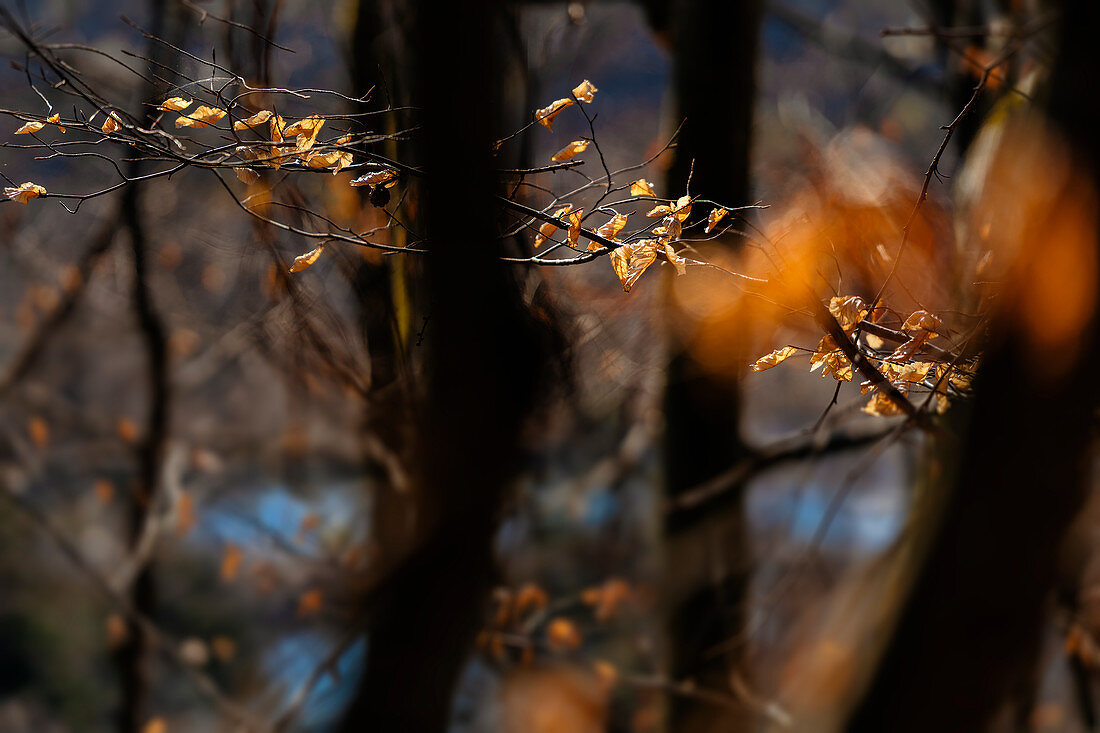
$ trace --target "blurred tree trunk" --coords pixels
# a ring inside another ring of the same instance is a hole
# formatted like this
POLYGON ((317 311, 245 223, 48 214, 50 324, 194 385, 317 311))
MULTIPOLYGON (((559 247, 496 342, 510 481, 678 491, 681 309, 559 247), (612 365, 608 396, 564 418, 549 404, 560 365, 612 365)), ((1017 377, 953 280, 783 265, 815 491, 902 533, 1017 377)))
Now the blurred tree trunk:
POLYGON ((430 318, 426 330, 426 388, 417 408, 417 458, 411 493, 415 506, 416 542, 411 552, 371 595, 366 668, 356 697, 347 714, 343 730, 445 731, 456 681, 480 624, 495 571, 492 548, 504 494, 517 463, 519 426, 530 402, 539 361, 512 272, 499 259, 495 186, 490 155, 498 113, 494 95, 483 95, 471 105, 470 88, 497 89, 500 74, 495 45, 485 40, 498 9, 493 2, 474 2, 442 8, 423 1, 410 7, 414 97, 420 102, 422 128, 414 145, 425 174, 420 190, 423 218, 432 251, 423 261, 430 318), (453 186, 457 174, 463 185, 453 186))
MULTIPOLYGON (((1035 677, 1044 611, 1054 586, 1058 547, 1089 490, 1089 460, 1100 393, 1094 367, 1100 352, 1100 331, 1096 310, 1081 337, 1081 353, 1069 373, 1054 383, 1035 374, 1022 333, 1003 324, 986 352, 973 403, 937 528, 876 674, 850 721, 851 731, 985 730, 1010 700, 1029 700, 1037 685, 1035 677)), ((1100 50, 1093 37, 1100 26, 1100 5, 1090 0, 1066 0, 1063 9, 1058 57, 1052 76, 1047 116, 1066 136, 1078 161, 1095 182, 1100 184, 1100 111, 1090 95, 1100 84, 1100 50)))
MULTIPOLYGON (((690 184, 690 194, 734 206, 751 203, 750 163, 757 48, 762 9, 760 0, 680 0, 670 4, 646 2, 651 21, 660 32, 667 23, 672 46, 673 86, 678 121, 684 120, 668 179, 669 196, 682 195, 690 184)), ((742 493, 738 492, 720 506, 708 506, 699 512, 678 514, 666 521, 666 594, 670 673, 676 679, 691 677, 703 686, 727 690, 740 658, 737 652, 708 660, 708 650, 738 634, 744 626, 748 584, 749 554, 742 493)), ((666 397, 666 490, 670 499, 727 469, 746 453, 739 432, 739 389, 735 375, 710 372, 684 351, 670 360, 666 397)), ((670 713, 672 730, 707 731, 734 723, 728 710, 684 700, 673 700, 670 713)), ((720 327, 730 330, 724 341, 734 349, 739 340, 732 321, 720 327)))

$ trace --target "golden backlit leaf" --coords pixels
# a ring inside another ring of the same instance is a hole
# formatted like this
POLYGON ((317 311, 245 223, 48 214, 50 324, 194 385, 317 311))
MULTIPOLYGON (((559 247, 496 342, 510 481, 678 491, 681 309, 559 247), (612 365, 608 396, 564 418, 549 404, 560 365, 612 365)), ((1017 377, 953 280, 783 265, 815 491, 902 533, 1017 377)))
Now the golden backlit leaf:
POLYGON ((677 254, 671 244, 665 242, 664 247, 666 258, 671 265, 676 269, 678 275, 682 275, 686 274, 687 267, 687 263, 686 259, 677 254))
POLYGON ((655 197, 655 192, 653 186, 645 178, 639 179, 631 183, 630 192, 631 196, 646 196, 655 197))
POLYGON ((646 214, 647 217, 662 217, 667 216, 673 213, 672 207, 665 205, 657 205, 648 212, 646 214))
POLYGON ((283 131, 284 137, 296 136, 296 149, 299 151, 304 151, 309 149, 313 146, 320 131, 325 123, 325 119, 317 115, 312 115, 309 117, 301 120, 287 127, 283 131))
POLYGON ((726 208, 717 207, 712 209, 708 215, 708 221, 705 229, 705 233, 710 233, 721 220, 729 212, 726 208))
POLYGON ((685 195, 677 200, 677 201, 672 207, 672 212, 680 222, 685 221, 689 216, 691 209, 691 196, 685 195))
POLYGON ((536 111, 535 116, 537 121, 548 129, 552 131, 552 124, 554 119, 563 109, 574 104, 574 99, 561 98, 555 101, 546 107, 536 111))
POLYGON ((586 149, 591 142, 587 140, 574 140, 567 145, 552 156, 551 160, 559 162, 568 161, 586 149))
POLYGON ((324 599, 322 590, 318 588, 313 588, 304 592, 299 596, 297 608, 297 616, 301 618, 316 614, 322 609, 324 599))
POLYGON ((547 645, 551 651, 567 651, 579 648, 582 642, 581 634, 574 623, 567 619, 559 617, 551 620, 546 627, 546 635, 547 645))
POLYGON ((830 353, 838 349, 838 347, 831 335, 827 335, 822 338, 810 359, 810 372, 814 371, 824 364, 825 357, 830 353))
POLYGON ((917 310, 908 317, 902 327, 902 330, 908 332, 922 330, 928 333, 928 338, 937 336, 943 327, 942 321, 932 314, 924 310, 917 310))
MULTIPOLYGON (((540 227, 534 241, 534 247, 537 248, 545 241, 551 237, 559 228, 556 224, 549 222, 545 222, 540 227)), ((571 211, 573 204, 569 204, 556 210, 552 215, 555 219, 558 219, 571 211)))
POLYGON ((650 265, 656 261, 658 241, 651 239, 646 239, 626 244, 610 252, 609 259, 613 270, 619 279, 625 292, 629 292, 631 288, 650 265))
POLYGON ((772 368, 798 353, 798 349, 792 346, 787 346, 775 350, 761 357, 751 365, 752 370, 758 372, 767 370, 772 368))
POLYGON ((398 174, 396 170, 389 168, 371 172, 352 180, 349 185, 355 186, 372 185, 370 186, 383 185, 397 181, 398 174))
POLYGON ((620 232, 625 226, 628 216, 620 214, 615 214, 609 221, 595 231, 603 237, 614 240, 620 232))
POLYGON ((582 226, 581 227, 584 209, 569 213, 568 218, 570 226, 567 232, 567 236, 566 241, 570 247, 576 247, 578 242, 582 226))
POLYGON ((325 246, 323 243, 313 250, 297 257, 289 268, 289 272, 296 273, 305 270, 314 264, 318 259, 324 250, 325 246))
POLYGON ((243 551, 239 546, 233 543, 226 543, 223 552, 220 568, 220 576, 222 581, 226 583, 233 582, 238 576, 243 560, 243 551))
POLYGON ((669 243, 680 238, 682 231, 682 226, 680 220, 674 215, 670 215, 665 217, 660 226, 656 227, 653 231, 664 243, 669 243))
POLYGON ((26 205, 30 199, 41 197, 46 195, 46 188, 32 182, 25 182, 17 188, 9 187, 4 187, 4 196, 10 200, 26 205))
POLYGON ((841 327, 846 333, 850 333, 869 312, 862 298, 858 296, 838 296, 830 299, 828 310, 836 319, 841 327))
POLYGON ((595 93, 599 90, 587 79, 583 81, 572 90, 572 96, 581 101, 587 103, 592 103, 595 93))
POLYGON ((884 361, 893 362, 903 362, 908 361, 914 357, 931 337, 930 331, 918 331, 909 340, 902 344, 890 355, 884 359, 884 361))
POLYGON ((240 167, 234 167, 233 170, 237 178, 242 182, 249 185, 256 183, 259 179, 259 175, 258 172, 250 168, 240 167))
POLYGON ((284 137, 285 121, 280 115, 273 115, 268 119, 269 129, 269 137, 272 142, 281 143, 284 137))
POLYGON ((208 127, 222 119, 226 114, 225 110, 219 108, 203 105, 198 107, 190 113, 186 115, 180 115, 176 120, 174 125, 178 128, 182 127, 197 128, 208 127))
POLYGON ((157 108, 158 110, 165 111, 183 111, 193 103, 193 99, 185 99, 181 97, 172 97, 163 101, 157 108))
POLYGON ((883 392, 876 391, 868 402, 861 410, 867 414, 882 417, 889 417, 904 414, 901 408, 883 392))
POLYGON ((840 350, 836 350, 825 355, 823 362, 822 377, 831 376, 838 381, 852 381, 853 377, 853 367, 850 361, 840 350))
POLYGON ((57 126, 61 133, 66 133, 66 128, 60 123, 60 117, 59 113, 55 113, 49 116, 46 121, 51 124, 57 126))
POLYGON ((236 131, 241 131, 267 122, 271 119, 273 112, 265 109, 259 111, 244 119, 235 121, 232 128, 236 131))
POLYGON ((39 131, 45 127, 45 123, 40 121, 31 121, 25 123, 15 131, 16 135, 33 133, 39 131))
POLYGON ((112 133, 120 129, 120 119, 115 112, 110 112, 107 118, 101 127, 101 131, 107 134, 112 133))

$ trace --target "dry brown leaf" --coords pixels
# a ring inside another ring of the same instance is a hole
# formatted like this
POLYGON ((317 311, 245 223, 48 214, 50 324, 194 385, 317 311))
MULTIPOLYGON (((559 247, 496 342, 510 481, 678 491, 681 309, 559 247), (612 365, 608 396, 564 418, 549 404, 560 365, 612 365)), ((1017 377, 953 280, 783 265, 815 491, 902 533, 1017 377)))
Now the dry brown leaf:
POLYGON ((583 81, 572 90, 573 97, 582 102, 588 103, 592 103, 595 93, 599 90, 587 79, 583 81))
POLYGON ((185 99, 181 97, 172 97, 163 101, 157 108, 158 110, 165 111, 174 111, 178 112, 184 110, 192 104, 194 100, 190 99, 185 99))
POLYGON ((281 143, 284 138, 284 130, 286 126, 285 121, 280 115, 273 115, 268 119, 269 131, 269 137, 272 142, 281 143))
POLYGON ((687 266, 687 260, 676 253, 671 244, 665 243, 664 245, 666 258, 673 266, 677 270, 677 275, 682 275, 686 274, 687 266))
POLYGON ((51 124, 55 125, 59 129, 61 133, 66 133, 66 128, 60 123, 60 116, 58 112, 54 114, 49 116, 46 121, 51 124))
POLYGON ((613 270, 619 279, 625 292, 629 292, 631 288, 645 271, 656 259, 658 241, 651 239, 645 239, 637 242, 626 244, 612 251, 609 257, 613 270))
POLYGON ((876 416, 887 417, 899 415, 903 414, 903 410, 883 392, 876 391, 868 402, 862 409, 864 413, 876 416))
POLYGON ((822 338, 810 359, 810 372, 814 371, 819 367, 823 365, 826 355, 834 351, 838 348, 831 335, 827 335, 822 338))
POLYGON ((775 350, 761 357, 751 365, 752 370, 758 372, 767 370, 772 368, 798 353, 798 349, 792 346, 787 346, 775 350))
POLYGON ((282 133, 285 138, 296 136, 296 150, 301 151, 308 150, 313 146, 320 131, 325 123, 325 119, 317 115, 313 115, 301 120, 285 128, 282 133))
POLYGON ((305 270, 314 264, 318 259, 324 250, 325 246, 323 243, 313 250, 297 257, 289 268, 289 272, 296 273, 305 270))
POLYGON ((30 134, 39 131, 45 127, 45 122, 39 121, 31 121, 24 124, 13 133, 18 135, 22 134, 30 134))
POLYGON ((590 143, 588 140, 574 140, 552 156, 551 160, 559 162, 568 161, 586 149, 590 143))
POLYGON ((107 118, 101 127, 101 131, 107 134, 115 132, 121 128, 120 119, 115 112, 110 112, 107 118))
POLYGON ((655 197, 655 192, 653 186, 644 178, 632 182, 630 189, 630 195, 635 196, 644 196, 655 197))
POLYGON ((563 98, 555 101, 546 107, 536 111, 535 116, 537 121, 548 129, 552 131, 552 124, 554 119, 563 109, 574 104, 574 100, 563 98))
POLYGON ((909 340, 902 344, 892 353, 883 360, 890 362, 903 362, 908 361, 914 357, 931 337, 930 332, 926 331, 919 331, 912 336, 909 340))
POLYGON ((609 221, 595 231, 603 237, 614 240, 620 232, 625 226, 628 216, 620 214, 615 214, 609 221))
POLYGON ((4 196, 10 200, 26 205, 30 199, 41 197, 46 195, 46 188, 32 182, 25 182, 17 188, 7 187, 4 188, 4 196))
POLYGON ((241 131, 267 122, 271 119, 273 112, 265 109, 259 111, 244 119, 235 121, 232 128, 237 131, 241 131))
POLYGON ((853 377, 853 366, 846 356, 841 351, 837 350, 825 355, 823 362, 822 377, 831 376, 838 381, 852 381, 853 377))
POLYGON ((571 212, 568 216, 570 226, 567 232, 567 242, 570 247, 576 247, 578 242, 582 226, 581 225, 584 209, 571 212))
POLYGON ((258 172, 250 168, 240 167, 235 167, 233 170, 237 178, 242 182, 249 185, 256 183, 259 179, 259 175, 258 172))
POLYGON ((728 210, 724 208, 716 207, 708 214, 708 221, 705 229, 705 233, 710 233, 721 220, 721 219, 725 217, 728 212, 728 210))
MULTIPOLYGON (((545 222, 540 227, 534 241, 534 247, 537 248, 545 241, 551 237, 559 228, 556 224, 549 222, 545 222)), ((572 204, 569 204, 556 210, 552 215, 556 220, 570 212, 572 208, 572 204)))
POLYGON ((371 172, 352 180, 349 185, 355 186, 372 185, 370 186, 384 185, 396 183, 398 175, 396 170, 389 168, 371 172))
POLYGON ((219 108, 203 105, 198 107, 190 113, 186 115, 180 115, 175 122, 176 127, 202 128, 210 126, 220 120, 226 115, 225 111, 219 108))
POLYGON ((846 333, 850 333, 869 312, 862 298, 858 296, 839 296, 831 298, 828 309, 846 333))
POLYGON ((925 331, 929 334, 929 338, 937 336, 943 327, 942 321, 934 315, 924 310, 917 310, 908 317, 902 327, 902 330, 907 332, 919 330, 925 331))

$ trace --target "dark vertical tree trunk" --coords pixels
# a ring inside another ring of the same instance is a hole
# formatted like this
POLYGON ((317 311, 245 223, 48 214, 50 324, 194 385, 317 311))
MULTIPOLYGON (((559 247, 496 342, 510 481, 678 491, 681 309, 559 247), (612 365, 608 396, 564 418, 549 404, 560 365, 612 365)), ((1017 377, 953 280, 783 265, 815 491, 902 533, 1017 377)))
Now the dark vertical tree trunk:
POLYGON ((426 333, 428 382, 418 409, 417 466, 414 478, 416 538, 414 549, 373 595, 368 626, 367 664, 361 686, 344 722, 344 730, 443 731, 447 726, 455 683, 482 620, 485 602, 495 573, 492 545, 505 492, 516 464, 518 428, 530 401, 539 361, 512 272, 499 261, 495 191, 490 154, 498 117, 494 94, 479 94, 472 104, 470 90, 499 88, 500 70, 491 33, 498 8, 491 2, 473 2, 442 8, 422 1, 412 6, 411 33, 415 96, 422 114, 416 152, 425 174, 420 191, 431 254, 423 260, 431 314, 426 333))
MULTIPOLYGON (((1054 586, 1058 546, 1084 500, 1088 486, 1090 449, 1099 394, 1094 368, 1100 352, 1100 333, 1095 312, 1081 339, 1081 355, 1069 373, 1053 382, 1036 374, 1019 329, 1001 328, 986 352, 966 433, 958 450, 957 466, 938 527, 878 670, 849 724, 852 731, 976 731, 986 729, 1008 699, 1032 694, 1044 608, 1054 586)), ((1049 119, 1062 130, 1094 182, 1100 182, 1100 112, 1089 94, 1100 82, 1095 30, 1100 27, 1100 6, 1089 0, 1064 2, 1058 57, 1052 76, 1049 119)))
MULTIPOLYGON (((762 5, 760 0, 680 0, 670 5, 650 2, 650 18, 657 24, 668 21, 672 40, 673 80, 678 119, 684 121, 668 180, 670 196, 683 195, 690 182, 690 194, 730 205, 751 203, 750 160, 757 48, 762 5)), ((709 507, 706 513, 680 514, 666 523, 668 631, 670 673, 677 679, 690 677, 711 688, 728 689, 731 671, 737 668, 737 654, 707 659, 707 650, 737 634, 743 626, 748 582, 748 549, 742 497, 737 495, 720 507, 709 507), (721 580, 715 581, 715 567, 723 568, 721 580)), ((666 398, 666 489, 671 498, 710 478, 736 462, 745 453, 739 431, 739 388, 734 375, 710 373, 687 353, 677 353, 670 362, 666 398)), ((729 711, 679 699, 671 704, 672 730, 708 730, 732 723, 729 711)), ((738 334, 730 333, 726 341, 734 348, 738 334)))

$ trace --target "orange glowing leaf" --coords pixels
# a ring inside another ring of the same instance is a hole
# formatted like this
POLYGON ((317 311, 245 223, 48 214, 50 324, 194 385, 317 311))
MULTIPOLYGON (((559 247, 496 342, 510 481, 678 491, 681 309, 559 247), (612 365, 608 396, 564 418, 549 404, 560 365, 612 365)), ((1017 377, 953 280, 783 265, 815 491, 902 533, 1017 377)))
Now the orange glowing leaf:
POLYGON ((58 112, 54 114, 49 116, 46 121, 51 124, 57 126, 61 133, 66 133, 66 128, 60 123, 60 116, 58 112))
POLYGON ((315 614, 321 610, 324 598, 321 589, 313 588, 302 593, 298 598, 297 616, 301 618, 315 614))
POLYGON ((620 232, 625 226, 628 216, 620 214, 615 214, 609 221, 596 230, 597 233, 606 238, 614 240, 620 232))
POLYGON ((219 121, 226 115, 225 111, 219 108, 203 105, 198 107, 188 115, 181 115, 176 119, 175 124, 177 128, 181 127, 200 128, 207 127, 219 121))
POLYGON ((234 130, 239 131, 250 128, 268 121, 272 116, 272 111, 268 110, 261 110, 244 119, 235 121, 233 125, 234 130))
POLYGON ((303 151, 310 149, 315 142, 318 134, 325 123, 325 119, 317 115, 313 115, 284 128, 283 133, 284 137, 296 136, 296 150, 303 151))
POLYGON ((164 100, 157 108, 158 110, 165 111, 183 111, 193 103, 193 100, 180 97, 174 97, 164 100))
POLYGON ((220 567, 220 576, 223 582, 228 583, 233 582, 238 576, 243 560, 243 552, 239 546, 233 543, 226 543, 223 554, 220 567))
POLYGON ((824 364, 825 357, 834 351, 838 348, 831 335, 826 335, 819 343, 815 351, 811 356, 810 363, 810 372, 814 371, 824 364))
MULTIPOLYGON (((537 235, 534 240, 534 247, 537 248, 545 241, 551 237, 560 228, 556 224, 549 222, 545 222, 540 227, 537 235)), ((571 211, 573 204, 569 204, 556 210, 552 215, 555 219, 558 219, 571 211)))
POLYGON ((654 228, 653 233, 659 237, 663 242, 667 243, 679 238, 682 232, 682 226, 679 219, 674 215, 670 215, 665 217, 660 226, 654 228))
POLYGON ((40 121, 31 121, 26 123, 16 130, 14 134, 28 134, 40 131, 45 127, 45 123, 40 121))
POLYGON ((583 216, 583 210, 569 213, 570 226, 567 232, 567 242, 570 247, 576 247, 581 230, 581 223, 583 216))
POLYGON ((633 196, 646 196, 655 197, 655 192, 653 186, 644 178, 632 182, 630 189, 630 194, 633 196))
POLYGON ((537 121, 548 129, 552 131, 552 123, 554 119, 563 109, 574 104, 574 100, 563 98, 555 101, 546 107, 536 111, 535 116, 537 121))
POLYGON ((579 648, 582 641, 580 633, 575 624, 569 620, 561 617, 551 620, 546 627, 547 646, 553 651, 567 651, 579 648))
POLYGON ((716 207, 708 214, 708 221, 705 229, 705 233, 710 233, 722 218, 728 213, 727 209, 716 207))
POLYGON ((46 195, 46 188, 32 182, 25 182, 17 188, 9 187, 4 187, 4 196, 8 199, 26 205, 30 199, 41 197, 46 195))
POLYGON ((678 220, 681 222, 685 221, 689 215, 691 210, 691 197, 686 195, 677 200, 677 202, 672 207, 672 211, 678 220))
POLYGON ((837 350, 826 354, 823 361, 822 377, 831 376, 838 381, 852 381, 853 377, 853 367, 851 363, 848 359, 841 351, 837 350))
POLYGON ((325 245, 323 244, 313 250, 297 257, 289 268, 289 272, 296 273, 305 270, 314 264, 318 259, 324 250, 325 245))
POLYGON ((648 212, 646 214, 647 217, 662 217, 667 216, 673 213, 672 207, 665 205, 657 205, 648 212))
POLYGON ((573 97, 580 101, 587 103, 592 103, 595 93, 599 90, 587 79, 583 81, 572 90, 573 97))
POLYGON ((108 117, 101 127, 101 131, 107 134, 112 133, 120 129, 120 119, 115 112, 110 112, 108 117))
POLYGON ((904 362, 909 360, 916 355, 933 334, 928 331, 920 331, 912 336, 909 340, 902 344, 890 355, 885 357, 884 361, 895 362, 904 362))
POLYGON ((767 370, 772 368, 798 353, 798 349, 791 346, 787 346, 775 350, 761 357, 751 366, 752 370, 758 372, 767 370))
POLYGON ((560 162, 569 160, 585 150, 590 143, 588 140, 574 140, 567 145, 552 156, 551 160, 560 162))

